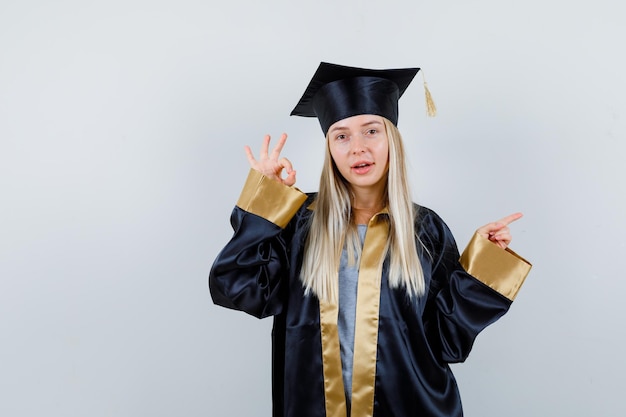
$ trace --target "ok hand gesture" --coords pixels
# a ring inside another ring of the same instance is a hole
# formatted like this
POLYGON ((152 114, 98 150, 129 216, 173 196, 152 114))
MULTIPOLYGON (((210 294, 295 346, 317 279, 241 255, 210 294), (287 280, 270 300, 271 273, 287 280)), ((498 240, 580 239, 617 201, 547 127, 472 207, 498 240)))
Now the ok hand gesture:
POLYGON ((269 152, 270 135, 265 135, 258 160, 254 158, 251 148, 246 145, 244 149, 251 167, 268 177, 276 180, 288 186, 294 185, 296 181, 296 172, 293 168, 291 162, 285 157, 280 158, 280 154, 287 138, 287 134, 283 133, 270 155, 269 152), (284 169, 288 175, 285 178, 281 177, 284 169))

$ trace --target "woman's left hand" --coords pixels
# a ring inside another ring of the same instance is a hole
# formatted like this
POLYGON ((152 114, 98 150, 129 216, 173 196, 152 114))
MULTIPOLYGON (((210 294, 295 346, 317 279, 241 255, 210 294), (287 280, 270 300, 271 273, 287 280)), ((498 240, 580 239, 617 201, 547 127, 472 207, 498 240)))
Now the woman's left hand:
POLYGON ((524 214, 520 213, 514 213, 495 222, 480 227, 476 232, 499 246, 500 248, 505 249, 510 243, 512 239, 508 225, 513 222, 521 218, 524 214))

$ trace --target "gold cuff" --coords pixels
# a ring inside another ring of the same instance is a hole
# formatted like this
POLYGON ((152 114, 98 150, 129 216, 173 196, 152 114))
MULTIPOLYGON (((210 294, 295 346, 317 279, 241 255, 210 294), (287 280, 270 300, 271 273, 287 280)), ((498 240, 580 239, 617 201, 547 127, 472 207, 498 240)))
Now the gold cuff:
POLYGON ((508 248, 504 250, 499 247, 495 244, 479 234, 475 233, 462 255, 461 254, 460 263, 467 272, 482 282, 509 299, 514 300, 519 290, 531 269, 532 265, 523 258, 508 248))
POLYGON ((236 206, 246 211, 264 218, 282 228, 286 226, 308 196, 296 188, 287 186, 273 179, 271 179, 251 168, 236 206))

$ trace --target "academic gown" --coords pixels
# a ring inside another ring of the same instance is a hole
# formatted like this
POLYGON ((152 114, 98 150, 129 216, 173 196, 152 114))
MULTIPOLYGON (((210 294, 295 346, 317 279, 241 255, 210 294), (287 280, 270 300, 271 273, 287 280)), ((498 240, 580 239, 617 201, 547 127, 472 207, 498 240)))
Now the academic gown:
MULTIPOLYGON (((436 213, 424 207, 417 207, 416 226, 419 235, 418 250, 424 274, 426 289, 424 296, 408 297, 404 288, 391 288, 388 283, 388 258, 375 259, 382 249, 379 242, 388 232, 387 215, 383 212, 373 218, 368 227, 361 258, 358 287, 353 372, 352 417, 457 417, 463 414, 459 392, 449 364, 466 360, 478 333, 506 313, 530 269, 529 263, 509 249, 503 250, 476 234, 461 258, 450 230, 436 213)), ((337 326, 337 306, 322 302, 313 294, 305 294, 299 275, 315 194, 305 194, 251 170, 239 200, 231 215, 234 235, 215 260, 209 276, 209 288, 215 304, 242 311, 260 318, 273 316, 272 347, 273 417, 346 417, 346 402, 342 377, 337 326)))

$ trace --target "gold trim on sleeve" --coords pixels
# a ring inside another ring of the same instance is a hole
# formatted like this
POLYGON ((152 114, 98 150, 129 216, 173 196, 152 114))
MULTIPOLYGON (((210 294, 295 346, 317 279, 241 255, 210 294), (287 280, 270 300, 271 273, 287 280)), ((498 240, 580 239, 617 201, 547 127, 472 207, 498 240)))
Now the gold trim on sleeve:
POLYGON ((237 206, 246 211, 264 218, 282 228, 286 226, 306 199, 306 195, 296 188, 284 185, 277 181, 267 177, 251 168, 238 201, 237 206))
POLYGON ((499 247, 495 244, 479 234, 475 233, 462 255, 460 259, 461 264, 467 272, 482 282, 509 299, 514 300, 519 290, 531 269, 532 265, 523 258, 508 248, 504 250, 499 247))

